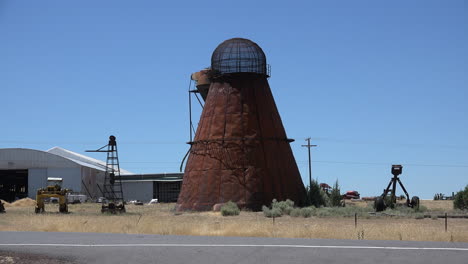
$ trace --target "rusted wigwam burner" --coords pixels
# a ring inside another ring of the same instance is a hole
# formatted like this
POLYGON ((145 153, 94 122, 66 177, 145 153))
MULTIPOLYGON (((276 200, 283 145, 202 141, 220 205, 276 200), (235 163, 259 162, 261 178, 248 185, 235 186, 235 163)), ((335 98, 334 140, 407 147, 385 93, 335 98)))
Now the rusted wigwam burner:
POLYGON ((197 81, 198 90, 207 92, 206 99, 194 140, 191 144, 190 152, 185 170, 183 183, 177 206, 177 210, 211 210, 221 204, 230 201, 236 202, 240 207, 260 210, 262 205, 269 205, 274 198, 281 200, 292 199, 298 206, 306 202, 306 193, 289 143, 294 140, 288 139, 267 80, 268 70, 265 54, 257 44, 247 39, 235 38, 223 42, 215 50, 211 59, 211 69, 202 71, 191 76, 197 81))

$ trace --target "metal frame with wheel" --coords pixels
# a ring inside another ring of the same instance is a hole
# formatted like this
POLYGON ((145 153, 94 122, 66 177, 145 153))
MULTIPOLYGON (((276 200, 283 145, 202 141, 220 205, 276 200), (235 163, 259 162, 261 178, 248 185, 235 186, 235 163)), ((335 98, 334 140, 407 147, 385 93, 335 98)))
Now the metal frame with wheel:
POLYGON ((413 196, 410 200, 410 197, 406 189, 402 183, 398 176, 402 174, 403 166, 401 165, 392 165, 391 174, 392 172, 393 176, 390 181, 387 187, 384 191, 382 195, 376 198, 374 202, 374 207, 377 212, 385 210, 389 205, 393 209, 396 204, 396 195, 397 181, 404 192, 406 196, 406 205, 409 207, 419 209, 420 200, 418 196, 413 196), (389 204, 387 202, 386 198, 389 192, 391 192, 389 204))

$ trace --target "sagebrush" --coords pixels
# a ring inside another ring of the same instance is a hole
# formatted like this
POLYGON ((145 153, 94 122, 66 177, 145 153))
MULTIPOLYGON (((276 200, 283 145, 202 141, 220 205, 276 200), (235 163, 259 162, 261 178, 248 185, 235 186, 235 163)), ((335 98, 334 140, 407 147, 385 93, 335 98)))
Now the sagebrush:
POLYGON ((233 216, 238 215, 240 214, 240 210, 236 203, 230 201, 226 203, 221 207, 220 211, 223 216, 233 216))
POLYGON ((279 217, 283 215, 290 215, 291 213, 294 209, 294 203, 292 200, 288 199, 285 201, 278 201, 274 198, 271 205, 271 208, 267 207, 268 206, 263 206, 262 209, 263 212, 266 217, 279 217))

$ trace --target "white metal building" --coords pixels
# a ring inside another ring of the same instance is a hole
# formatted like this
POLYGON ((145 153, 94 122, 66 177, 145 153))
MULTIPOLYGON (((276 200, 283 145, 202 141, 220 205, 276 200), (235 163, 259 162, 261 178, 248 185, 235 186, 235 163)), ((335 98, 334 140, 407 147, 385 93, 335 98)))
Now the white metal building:
MULTIPOLYGON (((75 192, 85 194, 89 197, 97 197, 101 196, 97 184, 102 185, 104 180, 105 162, 101 161, 67 150, 57 147, 55 147, 47 151, 19 148, 12 148, 0 149, 0 199, 8 201, 12 201, 18 198, 30 197, 34 199, 38 188, 46 187, 48 177, 58 177, 63 179, 63 187, 71 189, 75 192)), ((131 174, 131 172, 121 169, 121 175, 126 175, 131 174)))
MULTIPOLYGON (((0 198, 9 202, 19 198, 29 197, 35 199, 37 189, 47 186, 47 177, 57 177, 63 179, 62 187, 71 189, 76 193, 84 194, 91 198, 97 198, 103 196, 98 186, 103 186, 106 166, 105 162, 58 147, 45 151, 21 148, 10 148, 0 149, 0 198)), ((124 200, 137 200, 148 201, 155 198, 162 202, 175 202, 179 194, 184 173, 134 174, 121 168, 120 171, 124 196, 124 200)))
POLYGON ((124 196, 126 200, 140 200, 146 202, 152 199, 158 199, 159 202, 176 202, 182 185, 183 173, 159 173, 157 174, 145 174, 123 175, 121 177, 123 188, 124 196))

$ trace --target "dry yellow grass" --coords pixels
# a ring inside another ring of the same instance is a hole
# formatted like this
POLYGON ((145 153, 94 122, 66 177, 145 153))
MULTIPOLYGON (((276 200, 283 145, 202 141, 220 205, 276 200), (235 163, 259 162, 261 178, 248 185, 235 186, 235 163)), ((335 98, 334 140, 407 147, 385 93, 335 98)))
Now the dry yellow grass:
POLYGON ((352 206, 361 207, 365 208, 366 207, 370 204, 371 204, 375 203, 370 201, 365 201, 359 200, 361 201, 349 200, 343 200, 345 201, 345 205, 348 206, 352 206))
MULTIPOLYGON (((453 210, 453 201, 447 200, 420 200, 420 205, 424 206, 425 207, 429 210, 436 211, 449 211, 453 210)), ((359 201, 345 200, 346 205, 353 206, 362 207, 366 207, 370 204, 371 205, 375 202, 371 201, 359 201)), ((403 201, 399 201, 399 203, 404 203, 405 201, 404 199, 403 201)))
POLYGON ((100 204, 83 204, 81 205, 69 205, 70 214, 59 214, 57 205, 47 205, 46 209, 49 213, 35 215, 33 207, 9 207, 6 214, 0 215, 0 231, 46 231, 69 232, 107 232, 178 235, 235 236, 268 237, 312 238, 349 239, 357 239, 361 238, 373 240, 395 240, 468 242, 468 219, 449 219, 448 232, 444 232, 444 219, 411 219, 377 218, 359 219, 357 228, 354 227, 354 218, 295 218, 288 216, 276 218, 274 225, 271 218, 265 218, 261 212, 241 212, 240 216, 224 217, 217 212, 187 213, 175 215, 172 209, 175 204, 164 204, 139 206, 127 205, 127 214, 117 215, 100 214, 100 204))
POLYGON ((424 206, 429 210, 446 211, 454 210, 453 209, 453 201, 447 200, 422 200, 421 199, 420 204, 424 206))

